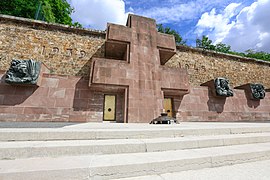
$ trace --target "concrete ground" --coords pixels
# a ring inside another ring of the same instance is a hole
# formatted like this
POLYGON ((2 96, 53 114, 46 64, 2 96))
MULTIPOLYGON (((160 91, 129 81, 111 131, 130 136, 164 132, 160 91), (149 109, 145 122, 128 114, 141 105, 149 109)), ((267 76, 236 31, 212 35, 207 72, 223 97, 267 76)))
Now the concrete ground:
POLYGON ((153 125, 155 124, 139 123, 112 123, 108 122, 98 123, 83 123, 61 122, 0 122, 0 129, 3 128, 51 128, 84 129, 119 129, 123 128, 124 129, 128 128, 129 129, 133 129, 166 128, 172 128, 172 127, 184 129, 188 129, 193 128, 191 129, 212 128, 217 128, 250 127, 270 127, 270 121, 266 121, 264 122, 257 123, 253 122, 182 122, 179 124, 159 124, 153 125))
POLYGON ((158 128, 156 129, 163 128, 170 128, 191 129, 215 128, 227 128, 248 127, 270 127, 270 122, 261 123, 247 122, 182 122, 178 124, 156 124, 136 123, 111 123, 106 122, 102 123, 84 123, 65 126, 64 128, 73 129, 110 129, 117 128, 122 129, 120 128, 127 129, 125 128, 132 129, 149 129, 149 128, 153 129, 158 128))
POLYGON ((0 128, 61 128, 65 126, 74 125, 79 123, 58 122, 0 122, 0 128))
POLYGON ((261 161, 249 163, 239 164, 234 165, 230 166, 225 166, 214 168, 207 168, 203 169, 195 170, 184 171, 176 173, 168 173, 159 175, 149 176, 144 176, 132 178, 124 178, 121 180, 269 180, 270 178, 270 160, 266 160, 268 161, 261 161))

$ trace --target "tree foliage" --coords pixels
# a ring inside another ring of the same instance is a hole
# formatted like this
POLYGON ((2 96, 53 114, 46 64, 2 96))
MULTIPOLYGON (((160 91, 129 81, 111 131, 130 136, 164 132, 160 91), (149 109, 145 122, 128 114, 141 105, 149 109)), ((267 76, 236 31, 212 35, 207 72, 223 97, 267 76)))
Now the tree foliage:
POLYGON ((244 52, 246 53, 236 52, 231 50, 231 46, 221 43, 219 43, 215 45, 212 42, 207 36, 202 36, 202 39, 196 39, 196 47, 209 50, 213 50, 218 52, 227 53, 240 56, 252 58, 259 59, 263 60, 270 61, 270 54, 266 52, 260 51, 261 52, 257 52, 253 50, 248 50, 244 52))
POLYGON ((34 18, 36 9, 38 4, 37 1, 33 0, 1 0, 0 3, 0 13, 2 14, 11 15, 19 17, 32 18, 32 19, 34 18))
POLYGON ((168 27, 164 27, 163 24, 157 24, 157 28, 158 32, 169 34, 173 35, 175 37, 175 41, 177 45, 181 45, 179 44, 183 45, 186 44, 186 40, 184 40, 180 34, 176 31, 168 27))
POLYGON ((221 43, 216 44, 215 46, 215 50, 219 52, 228 53, 231 51, 231 46, 229 45, 224 44, 220 42, 221 43))
POLYGON ((270 54, 262 51, 258 52, 257 52, 253 50, 249 50, 245 51, 246 53, 246 57, 255 58, 257 59, 268 60, 270 61, 270 54))
POLYGON ((78 23, 72 23, 71 13, 73 12, 73 8, 70 5, 66 0, 1 0, 0 3, 0 14, 12 15, 13 16, 22 17, 41 20, 54 23, 58 23, 72 26, 76 26, 80 27, 82 26, 78 23))
POLYGON ((202 39, 196 39, 196 45, 199 49, 200 48, 211 50, 215 50, 215 46, 212 44, 212 40, 210 40, 207 36, 203 36, 202 39))

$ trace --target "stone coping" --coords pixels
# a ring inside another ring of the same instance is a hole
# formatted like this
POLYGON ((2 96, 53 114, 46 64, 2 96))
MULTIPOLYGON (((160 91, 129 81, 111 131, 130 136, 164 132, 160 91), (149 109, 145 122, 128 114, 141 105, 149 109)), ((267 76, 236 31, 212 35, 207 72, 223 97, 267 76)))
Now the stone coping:
POLYGON ((6 21, 23 24, 24 25, 29 25, 35 28, 37 27, 44 28, 50 30, 61 30, 63 31, 76 33, 88 35, 93 35, 98 36, 101 38, 105 39, 106 33, 106 31, 96 30, 91 29, 74 27, 67 25, 60 24, 54 23, 50 23, 38 20, 35 20, 27 18, 18 17, 7 15, 0 14, 0 21, 6 21))
POLYGON ((230 59, 236 61, 246 62, 250 62, 262 64, 269 65, 270 67, 270 61, 259 60, 257 59, 244 57, 236 55, 228 54, 214 51, 198 48, 191 47, 183 45, 177 45, 176 48, 179 51, 187 51, 194 52, 206 55, 207 56, 219 57, 224 58, 230 59))

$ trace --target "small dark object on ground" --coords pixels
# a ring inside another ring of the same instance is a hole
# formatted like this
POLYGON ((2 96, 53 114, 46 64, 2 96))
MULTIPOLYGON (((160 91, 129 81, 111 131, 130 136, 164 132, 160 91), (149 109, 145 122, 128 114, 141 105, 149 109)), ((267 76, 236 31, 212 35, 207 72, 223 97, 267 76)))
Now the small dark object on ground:
POLYGON ((167 113, 162 113, 160 114, 162 115, 157 118, 153 119, 150 123, 151 124, 179 124, 179 122, 174 118, 168 116, 167 113))

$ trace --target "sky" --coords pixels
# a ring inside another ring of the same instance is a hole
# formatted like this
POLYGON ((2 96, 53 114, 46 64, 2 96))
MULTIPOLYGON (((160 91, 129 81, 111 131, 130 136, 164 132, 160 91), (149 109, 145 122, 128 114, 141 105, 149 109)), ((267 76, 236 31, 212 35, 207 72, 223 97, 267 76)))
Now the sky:
POLYGON ((162 23, 165 27, 169 27, 175 30, 187 41, 187 45, 195 46, 196 38, 200 38, 204 35, 208 36, 215 44, 221 42, 231 46, 231 49, 239 52, 243 52, 249 49, 257 51, 264 51, 270 53, 270 0, 197 0, 69 0, 71 5, 75 11, 72 15, 73 21, 81 23, 83 27, 100 30, 105 30, 108 22, 125 25, 129 13, 154 18, 158 24, 162 23))

